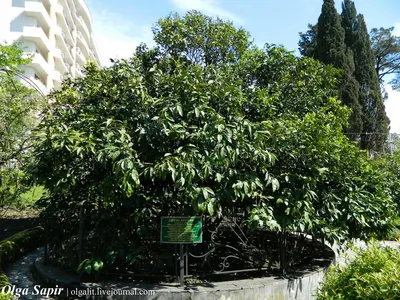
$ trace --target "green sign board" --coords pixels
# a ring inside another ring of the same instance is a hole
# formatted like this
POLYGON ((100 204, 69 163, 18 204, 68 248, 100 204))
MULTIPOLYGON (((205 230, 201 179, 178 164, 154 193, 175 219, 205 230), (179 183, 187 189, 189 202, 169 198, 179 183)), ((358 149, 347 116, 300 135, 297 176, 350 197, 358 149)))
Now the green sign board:
POLYGON ((162 217, 161 222, 161 243, 181 244, 202 243, 202 217, 162 217))

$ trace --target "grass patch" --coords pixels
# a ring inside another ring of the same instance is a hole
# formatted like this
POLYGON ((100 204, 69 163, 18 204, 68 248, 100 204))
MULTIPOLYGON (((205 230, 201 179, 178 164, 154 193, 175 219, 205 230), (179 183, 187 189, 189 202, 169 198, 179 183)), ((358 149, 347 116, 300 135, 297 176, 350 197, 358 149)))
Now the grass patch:
POLYGON ((18 203, 19 202, 21 206, 33 206, 36 202, 38 200, 44 195, 45 195, 46 192, 43 186, 34 186, 26 192, 20 195, 19 199, 18 203))

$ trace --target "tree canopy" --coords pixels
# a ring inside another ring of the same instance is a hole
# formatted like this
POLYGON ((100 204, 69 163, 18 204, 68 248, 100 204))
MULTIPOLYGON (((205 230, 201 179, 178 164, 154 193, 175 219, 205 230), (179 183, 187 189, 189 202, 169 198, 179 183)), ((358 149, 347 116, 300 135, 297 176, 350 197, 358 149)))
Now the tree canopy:
POLYGON ((33 160, 28 169, 35 179, 50 191, 50 196, 41 200, 47 214, 57 215, 61 222, 76 222, 79 209, 84 206, 96 229, 102 227, 98 240, 109 251, 117 244, 128 252, 130 241, 157 227, 161 216, 201 214, 218 218, 242 213, 249 228, 301 231, 333 241, 383 232, 391 225, 388 218, 393 212, 393 201, 381 182, 381 175, 369 165, 367 156, 343 135, 349 112, 336 98, 338 70, 309 58, 299 58, 282 48, 268 45, 261 49, 252 46, 246 32, 218 19, 212 19, 197 12, 192 12, 182 17, 175 15, 159 21, 154 30, 156 45, 152 50, 142 44, 131 58, 116 61, 111 67, 102 69, 90 64, 85 71, 85 77, 66 81, 61 90, 52 94, 54 105, 35 133, 36 145, 33 160), (200 41, 213 41, 215 57, 209 61, 200 41), (232 56, 230 40, 244 46, 232 56), (186 44, 176 46, 176 39, 166 39, 179 33, 186 44), (221 42, 217 38, 220 28, 229 34, 221 42), (192 57, 195 50, 202 55, 192 57))
POLYGON ((374 72, 375 67, 374 56, 369 36, 363 16, 357 13, 354 1, 346 0, 342 1, 342 12, 340 16, 336 11, 333 0, 325 0, 322 6, 321 14, 316 25, 308 25, 309 30, 305 33, 300 33, 299 49, 300 53, 308 57, 312 57, 343 70, 342 80, 338 87, 340 100, 353 111, 348 119, 349 125, 346 132, 351 139, 359 142, 360 148, 375 152, 382 153, 386 146, 385 142, 388 134, 389 120, 386 115, 378 78, 374 72))
POLYGON ((38 122, 37 116, 39 112, 45 105, 45 101, 42 97, 38 96, 34 89, 30 88, 19 81, 14 73, 20 71, 21 66, 30 63, 30 58, 23 55, 23 50, 15 43, 10 45, 6 44, 0 44, 0 207, 7 205, 16 200, 20 191, 19 176, 18 166, 23 164, 31 146, 30 133, 38 122))
POLYGON ((389 82, 395 90, 400 88, 400 43, 400 37, 393 35, 394 27, 386 28, 380 27, 382 28, 374 28, 370 31, 371 43, 375 59, 375 68, 378 78, 382 84, 384 79, 392 75, 396 75, 396 77, 389 82))

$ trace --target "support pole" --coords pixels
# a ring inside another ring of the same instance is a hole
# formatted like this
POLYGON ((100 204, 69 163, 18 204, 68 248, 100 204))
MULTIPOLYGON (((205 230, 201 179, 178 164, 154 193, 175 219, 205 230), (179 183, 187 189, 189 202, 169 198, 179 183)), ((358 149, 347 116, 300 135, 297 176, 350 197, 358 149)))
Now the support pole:
POLYGON ((81 263, 83 259, 83 240, 84 222, 84 212, 83 203, 80 208, 80 214, 79 212, 80 217, 79 224, 79 239, 78 259, 79 263, 81 263))
POLYGON ((48 242, 49 244, 48 230, 49 224, 48 217, 46 217, 44 223, 44 233, 45 237, 44 254, 44 264, 45 266, 48 262, 48 242))
POLYGON ((184 285, 184 245, 182 244, 179 245, 180 249, 180 286, 183 287, 184 285))

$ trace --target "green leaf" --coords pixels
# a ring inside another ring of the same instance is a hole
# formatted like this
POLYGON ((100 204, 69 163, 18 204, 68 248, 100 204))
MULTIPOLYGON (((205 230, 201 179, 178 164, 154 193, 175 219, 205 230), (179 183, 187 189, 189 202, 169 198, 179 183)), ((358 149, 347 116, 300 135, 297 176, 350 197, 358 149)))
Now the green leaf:
POLYGON ((279 187, 279 181, 275 178, 273 178, 271 182, 272 186, 272 188, 273 192, 274 192, 279 189, 280 185, 279 187))
POLYGON ((178 104, 176 108, 180 116, 184 116, 183 115, 182 107, 179 105, 178 104))

